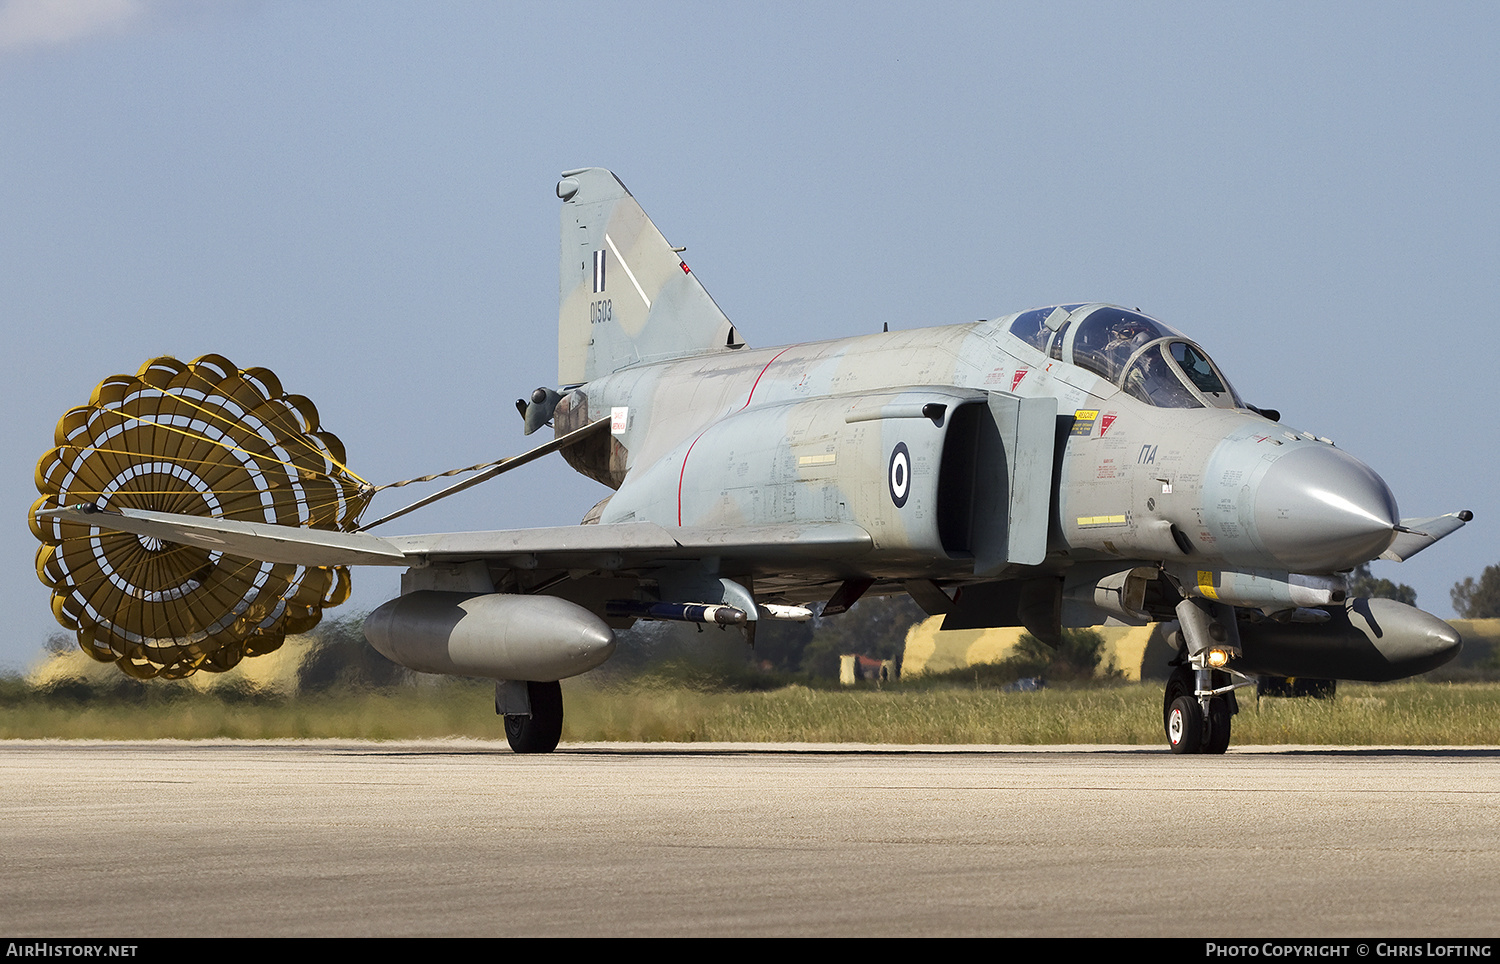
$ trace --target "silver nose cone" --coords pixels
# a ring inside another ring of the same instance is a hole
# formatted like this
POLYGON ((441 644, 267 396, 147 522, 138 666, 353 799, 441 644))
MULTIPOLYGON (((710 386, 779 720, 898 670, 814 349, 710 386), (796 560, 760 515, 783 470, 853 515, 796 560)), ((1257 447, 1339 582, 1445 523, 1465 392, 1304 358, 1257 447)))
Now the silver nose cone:
POLYGON ((1329 445, 1310 445, 1293 450, 1273 463, 1259 482, 1255 495, 1255 526, 1260 544, 1282 567, 1295 572, 1327 572, 1348 569, 1375 558, 1391 544, 1399 515, 1395 498, 1382 479, 1364 463, 1329 445))

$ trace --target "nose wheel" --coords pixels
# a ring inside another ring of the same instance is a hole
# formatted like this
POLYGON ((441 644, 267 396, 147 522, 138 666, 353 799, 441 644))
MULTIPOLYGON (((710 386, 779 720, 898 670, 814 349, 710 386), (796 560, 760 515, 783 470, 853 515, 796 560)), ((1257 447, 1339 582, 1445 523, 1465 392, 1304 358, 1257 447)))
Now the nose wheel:
POLYGON ((1205 678, 1200 688, 1199 679, 1200 671, 1185 663, 1175 669, 1168 681, 1164 696, 1163 711, 1164 728, 1173 753, 1185 754, 1200 753, 1223 754, 1229 747, 1234 710, 1232 692, 1221 695, 1212 695, 1213 691, 1229 687, 1227 673, 1205 670, 1201 672, 1205 678))
POLYGON ((1232 710, 1227 698, 1215 696, 1210 700, 1206 721, 1207 734, 1202 747, 1202 752, 1212 754, 1222 754, 1226 752, 1230 742, 1232 710))
POLYGON ((1205 717, 1196 699, 1191 696, 1178 696, 1166 710, 1166 730, 1171 748, 1174 753, 1184 754, 1200 752, 1204 742, 1205 730, 1205 717))

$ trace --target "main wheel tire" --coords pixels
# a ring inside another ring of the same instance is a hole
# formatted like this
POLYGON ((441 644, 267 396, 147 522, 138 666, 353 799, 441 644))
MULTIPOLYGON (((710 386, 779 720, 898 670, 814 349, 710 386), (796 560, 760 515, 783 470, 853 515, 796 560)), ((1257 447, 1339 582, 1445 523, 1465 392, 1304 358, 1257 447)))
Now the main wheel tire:
POLYGON ((507 741, 514 752, 520 754, 553 752, 560 740, 563 720, 563 702, 559 683, 555 681, 545 682, 529 681, 527 685, 531 711, 531 716, 515 715, 504 716, 507 741))
POLYGON ((1232 713, 1227 700, 1221 697, 1215 697, 1210 700, 1207 716, 1207 735, 1201 752, 1213 754, 1224 754, 1230 743, 1232 713))
POLYGON ((1168 740, 1174 753, 1184 754, 1201 752, 1204 735, 1204 716, 1198 701, 1193 696, 1179 696, 1168 710, 1166 725, 1168 740))

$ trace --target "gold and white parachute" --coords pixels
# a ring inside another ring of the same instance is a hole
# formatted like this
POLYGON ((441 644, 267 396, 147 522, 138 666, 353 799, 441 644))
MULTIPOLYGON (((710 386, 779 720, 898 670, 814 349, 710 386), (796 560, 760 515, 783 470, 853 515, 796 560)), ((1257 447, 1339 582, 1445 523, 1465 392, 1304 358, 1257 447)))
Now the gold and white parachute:
POLYGON ((375 489, 348 469, 340 440, 320 427, 316 409, 306 397, 286 394, 275 374, 264 368, 239 369, 223 356, 206 355, 188 363, 169 357, 152 358, 134 375, 115 375, 98 384, 88 404, 66 412, 57 425, 54 447, 37 463, 36 484, 41 496, 31 508, 31 527, 42 544, 37 555, 37 576, 53 591, 52 608, 61 625, 75 632, 83 651, 137 678, 183 678, 199 670, 225 672, 244 658, 277 650, 286 635, 305 632, 318 623, 324 608, 344 602, 350 591, 348 569, 258 562, 203 549, 36 516, 38 511, 87 504, 104 509, 139 509, 342 531, 354 530, 375 489))

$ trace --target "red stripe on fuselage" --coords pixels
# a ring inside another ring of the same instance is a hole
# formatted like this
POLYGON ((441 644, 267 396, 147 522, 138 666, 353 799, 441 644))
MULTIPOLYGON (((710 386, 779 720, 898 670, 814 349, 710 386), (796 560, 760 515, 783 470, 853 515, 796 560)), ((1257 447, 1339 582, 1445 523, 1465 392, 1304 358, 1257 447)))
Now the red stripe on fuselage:
MULTIPOLYGON (((678 527, 682 527, 682 492, 687 462, 696 443, 708 429, 706 427, 692 442, 684 458, 679 474, 678 503, 677 511, 678 527)), ((767 362, 755 380, 744 404, 739 411, 743 411, 750 403, 762 377, 772 364, 792 346, 788 346, 767 362)))

